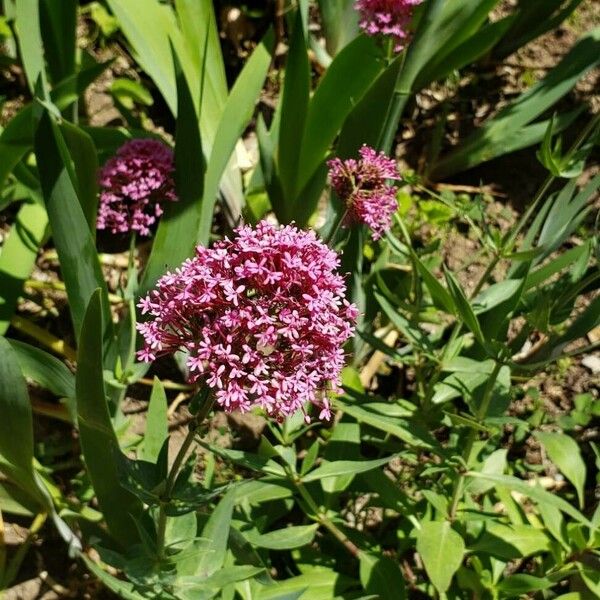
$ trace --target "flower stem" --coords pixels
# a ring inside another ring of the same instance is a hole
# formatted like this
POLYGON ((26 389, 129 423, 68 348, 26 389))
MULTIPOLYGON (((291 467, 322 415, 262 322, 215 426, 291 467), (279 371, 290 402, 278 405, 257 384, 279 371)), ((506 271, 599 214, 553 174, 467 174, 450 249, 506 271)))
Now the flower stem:
POLYGON ((346 218, 348 213, 348 209, 345 209, 339 218, 325 241, 326 245, 333 247, 336 238, 340 228, 343 222, 346 218))
MULTIPOLYGON (((487 414, 491 400, 493 396, 493 390, 501 368, 503 363, 497 361, 486 385, 481 403, 475 414, 476 421, 481 423, 487 414)), ((455 520, 458 505, 463 496, 466 476, 464 474, 460 474, 454 486, 449 513, 450 520, 455 520)), ((477 430, 471 429, 468 436, 463 453, 463 458, 468 465, 470 458, 477 436, 477 430)))
POLYGON ((301 480, 296 475, 292 475, 292 480, 296 488, 308 506, 314 514, 310 516, 318 523, 329 531, 346 549, 353 557, 357 558, 360 554, 360 550, 329 518, 318 506, 301 480))
POLYGON ((188 432, 178 452, 168 473, 165 485, 165 489, 159 509, 157 528, 157 553, 160 559, 164 557, 165 545, 165 536, 167 516, 166 511, 166 505, 170 502, 172 493, 179 473, 189 449, 193 443, 198 429, 212 408, 214 398, 206 386, 199 394, 199 401, 200 405, 198 411, 188 426, 188 432))

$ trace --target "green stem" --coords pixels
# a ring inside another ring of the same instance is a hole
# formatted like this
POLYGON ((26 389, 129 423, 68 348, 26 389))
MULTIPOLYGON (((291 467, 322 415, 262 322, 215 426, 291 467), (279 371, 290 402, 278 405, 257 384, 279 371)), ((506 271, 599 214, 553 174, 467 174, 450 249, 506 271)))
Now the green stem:
MULTIPOLYGON (((36 515, 29 529, 25 542, 19 546, 17 551, 12 559, 8 564, 5 570, 0 571, 0 590, 6 589, 11 583, 17 575, 26 556, 37 534, 46 522, 47 517, 47 513, 41 513, 36 515)), ((0 541, 3 545, 4 539, 0 539, 0 541)))
POLYGON ((295 475, 291 474, 291 478, 296 488, 310 509, 314 514, 312 517, 315 521, 325 528, 340 542, 353 557, 358 557, 360 553, 359 548, 340 530, 318 506, 301 480, 295 475))
POLYGON ((332 248, 334 247, 334 243, 337 235, 343 222, 347 216, 348 212, 348 209, 345 209, 344 211, 338 219, 335 225, 325 241, 326 245, 332 248))
POLYGON ((166 523, 167 519, 166 510, 166 505, 171 501, 171 495, 179 473, 188 452, 194 441, 198 427, 202 424, 212 407, 214 398, 207 387, 200 392, 200 407, 193 420, 188 427, 188 432, 180 448, 168 473, 163 496, 159 509, 157 528, 157 553, 160 559, 164 557, 166 523))
MULTIPOLYGON (((490 403, 493 396, 493 390, 502 365, 503 364, 497 361, 487 382, 481 403, 475 414, 475 418, 477 422, 483 421, 488 412, 490 403)), ((455 520, 458 505, 463 496, 465 483, 466 478, 464 474, 460 474, 455 484, 452 496, 449 516, 451 520, 455 520)), ((477 439, 477 430, 471 429, 469 433, 463 454, 463 458, 466 464, 469 464, 474 445, 477 439)))
MULTIPOLYGON (((509 252, 516 241, 518 235, 531 217, 538 204, 544 196, 557 176, 550 174, 543 183, 526 212, 522 215, 514 229, 508 232, 504 245, 505 251, 509 252)), ((600 123, 600 112, 585 126, 565 156, 565 162, 569 162, 577 151, 587 138, 600 123)))

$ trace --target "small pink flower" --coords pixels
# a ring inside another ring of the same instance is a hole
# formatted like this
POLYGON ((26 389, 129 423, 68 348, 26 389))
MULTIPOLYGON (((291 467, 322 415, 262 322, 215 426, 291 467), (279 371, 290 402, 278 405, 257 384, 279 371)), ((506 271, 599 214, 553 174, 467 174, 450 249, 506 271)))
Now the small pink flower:
POLYGON ((379 35, 392 37, 395 44, 394 49, 397 53, 404 48, 409 38, 409 28, 414 7, 422 2, 422 0, 356 0, 355 7, 360 13, 359 25, 367 35, 374 36, 379 35))
POLYGON ((194 257, 185 261, 175 272, 165 274, 151 292, 137 304, 151 319, 137 325, 145 346, 138 354, 139 359, 148 362, 159 356, 187 350, 191 382, 202 381, 214 390, 218 403, 228 411, 247 411, 258 405, 278 420, 305 408, 307 401, 319 408, 319 418, 331 418, 327 392, 339 390, 341 369, 344 363, 343 345, 353 334, 358 310, 345 299, 344 279, 337 273, 340 258, 311 232, 299 230, 293 226, 276 227, 263 221, 254 228, 244 226, 237 229, 235 237, 218 242, 210 249, 199 246, 194 257))
POLYGON ((160 203, 177 200, 173 178, 174 166, 173 151, 167 146, 156 139, 134 139, 121 146, 114 157, 108 160, 100 172, 99 183, 101 189, 97 222, 97 229, 107 229, 114 233, 125 233, 132 230, 146 236, 150 235, 150 228, 163 213, 160 203))
POLYGON ((348 226, 354 223, 365 223, 372 231, 372 238, 377 241, 392 225, 392 217, 397 209, 396 190, 394 186, 388 184, 387 180, 401 180, 395 162, 383 153, 379 153, 364 144, 359 152, 361 158, 343 160, 335 158, 328 162, 330 182, 337 195, 346 206, 347 214, 344 225, 348 226))

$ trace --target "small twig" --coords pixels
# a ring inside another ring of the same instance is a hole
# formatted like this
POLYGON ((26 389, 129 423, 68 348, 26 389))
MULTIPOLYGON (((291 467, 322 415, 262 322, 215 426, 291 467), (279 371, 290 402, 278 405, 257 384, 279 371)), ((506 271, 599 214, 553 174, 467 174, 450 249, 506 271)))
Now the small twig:
POLYGON ((56 353, 63 356, 69 360, 75 362, 77 357, 77 352, 61 339, 56 337, 32 322, 18 315, 14 315, 11 320, 11 324, 14 328, 38 341, 42 345, 56 353))
POLYGON ((458 192, 487 194, 494 197, 506 198, 508 195, 502 192, 496 191, 490 186, 477 186, 443 183, 432 183, 431 186, 437 191, 441 191, 446 190, 458 192))

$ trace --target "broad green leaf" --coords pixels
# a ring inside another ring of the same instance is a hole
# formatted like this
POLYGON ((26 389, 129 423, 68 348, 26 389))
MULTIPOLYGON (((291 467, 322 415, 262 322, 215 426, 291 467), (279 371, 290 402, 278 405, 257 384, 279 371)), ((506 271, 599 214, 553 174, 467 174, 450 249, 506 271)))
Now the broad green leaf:
MULTIPOLYGON (((300 11, 298 11, 296 17, 292 33, 285 71, 284 87, 281 99, 281 126, 279 132, 279 139, 277 159, 278 170, 284 195, 288 203, 293 202, 297 187, 298 169, 302 147, 303 134, 307 118, 310 89, 310 69, 300 11)), ((284 214, 278 220, 286 222, 293 219, 292 206, 286 204, 284 214)))
POLYGON ((319 84, 309 104, 305 130, 302 139, 297 190, 302 189, 313 175, 319 165, 326 157, 330 147, 348 115, 382 71, 382 63, 378 60, 379 50, 374 39, 365 35, 361 35, 344 48, 329 67, 319 84))
POLYGON ((543 530, 537 529, 530 525, 515 524, 510 526, 492 522, 487 524, 484 532, 473 546, 472 551, 479 553, 485 553, 507 561, 547 552, 551 549, 550 540, 543 530))
POLYGON ((50 354, 36 347, 20 341, 8 339, 24 376, 28 377, 44 388, 50 391, 58 397, 75 398, 75 377, 64 363, 50 354))
POLYGON ((353 39, 358 33, 358 14, 354 6, 354 0, 319 0, 318 2, 320 13, 322 19, 326 43, 326 48, 329 55, 333 57, 353 39))
POLYGON ((271 53, 274 40, 273 33, 269 31, 255 49, 239 75, 225 103, 206 169, 206 176, 204 184, 201 214, 197 241, 204 245, 208 244, 212 224, 214 207, 218 193, 220 181, 237 142, 252 117, 257 99, 260 94, 271 60, 271 53))
POLYGON ((233 566, 226 566, 207 578, 203 577, 181 577, 177 578, 177 596, 178 600, 202 600, 214 597, 227 586, 231 584, 249 579, 264 571, 265 567, 257 567, 249 565, 235 565, 233 566))
POLYGON ((17 305, 18 297, 22 294, 23 284, 32 272, 39 249, 46 235, 48 220, 45 209, 32 199, 22 204, 0 251, 0 334, 4 334, 7 330, 17 305))
MULTIPOLYGON (((506 469, 507 463, 507 449, 498 449, 491 453, 484 461, 481 467, 481 472, 502 475, 506 469)), ((466 488, 469 494, 478 495, 483 494, 493 487, 492 483, 479 480, 472 480, 467 484, 466 488)))
POLYGON ((574 439, 567 435, 560 433, 544 432, 540 431, 533 434, 542 445, 546 451, 549 458, 560 470, 563 474, 574 486, 578 496, 580 509, 584 507, 584 493, 586 477, 586 467, 581 455, 580 447, 574 439))
POLYGON ((351 584, 352 580, 339 574, 332 570, 323 568, 319 568, 308 572, 261 588, 256 596, 257 600, 288 600, 293 598, 301 600, 330 600, 343 592, 351 584))
POLYGON ((98 209, 98 177, 99 165, 97 153, 93 140, 86 132, 72 124, 65 121, 61 123, 60 128, 70 155, 72 157, 77 186, 77 195, 93 238, 96 236, 96 221, 98 209))
POLYGON ((481 473, 470 471, 466 474, 472 478, 493 482, 497 486, 505 488, 509 490, 518 492, 526 496, 539 503, 545 503, 554 506, 580 523, 588 527, 592 527, 591 522, 580 512, 569 503, 562 498, 551 493, 536 485, 530 485, 522 480, 512 476, 481 473))
POLYGON ((404 578, 400 570, 398 562, 387 556, 377 556, 362 551, 359 556, 359 571, 361 583, 364 589, 367 593, 376 595, 377 598, 393 598, 399 600, 406 598, 406 592, 404 578))
POLYGON ((175 179, 178 201, 168 203, 157 230, 149 259, 138 291, 142 295, 152 288, 160 276, 166 271, 174 268, 193 255, 201 222, 203 193, 206 168, 204 161, 203 150, 193 97, 176 55, 172 54, 175 65, 177 88, 177 115, 175 146, 175 179))
POLYGON ((210 516, 202 532, 202 539, 199 543, 199 548, 207 551, 200 555, 195 568, 195 575, 204 577, 208 577, 214 574, 223 566, 227 550, 228 534, 230 526, 234 504, 234 492, 230 491, 223 497, 210 516))
POLYGON ((380 459, 353 461, 337 461, 325 463, 321 466, 310 472, 306 475, 302 477, 302 481, 306 483, 319 480, 324 478, 350 474, 356 474, 365 472, 387 464, 391 460, 391 456, 380 459))
POLYGON ((538 577, 524 573, 518 573, 505 578, 498 584, 497 589, 511 597, 521 596, 530 592, 534 592, 548 589, 556 585, 556 582, 544 577, 538 577))
POLYGON ((410 420, 405 420, 400 418, 396 418, 392 415, 387 416, 371 409, 369 404, 364 404, 360 406, 348 403, 344 403, 338 399, 336 403, 340 404, 343 411, 353 417, 357 420, 394 436, 408 444, 415 447, 430 447, 435 444, 435 440, 430 437, 426 431, 422 432, 418 430, 410 420))
POLYGON ((82 325, 78 351, 78 368, 76 376, 76 389, 79 432, 84 461, 97 498, 110 532, 118 542, 127 548, 139 538, 133 518, 140 515, 142 506, 138 499, 120 485, 117 465, 120 448, 110 419, 104 385, 102 358, 103 352, 103 324, 102 295, 99 289, 92 294, 82 325))
POLYGON ((266 502, 292 497, 293 493, 292 484, 282 480, 279 484, 261 480, 248 480, 235 488, 235 499, 236 503, 247 503, 250 505, 257 505, 266 502))
POLYGON ((50 80, 55 83, 74 73, 76 60, 76 34, 78 1, 74 0, 61 0, 57 3, 53 0, 40 0, 39 5, 41 34, 43 42, 43 51, 47 65, 50 80))
POLYGON ((168 436, 167 400, 163 385, 159 379, 155 377, 149 402, 146 420, 146 428, 140 458, 151 463, 156 463, 164 443, 168 436))
POLYGON ((269 458, 255 454, 238 450, 228 449, 213 445, 200 442, 200 444, 215 454, 252 470, 260 471, 266 474, 273 475, 285 478, 286 474, 282 466, 269 458))
POLYGON ((461 535, 451 528, 451 524, 447 521, 433 521, 423 523, 417 533, 416 549, 422 560, 428 576, 438 592, 442 593, 447 591, 454 575, 461 565, 465 554, 465 545, 461 535))
POLYGON ((26 384, 20 369, 16 354, 6 339, 0 336, 0 408, 2 415, 0 422, 0 470, 15 484, 21 488, 36 500, 40 502, 40 495, 35 482, 33 470, 33 428, 31 408, 26 384))
POLYGON ((293 526, 261 534, 251 530, 243 533, 246 538, 252 545, 273 550, 287 550, 301 547, 311 543, 318 527, 318 523, 313 525, 293 526))
POLYGON ((79 337, 84 316, 89 301, 95 289, 100 288, 105 301, 103 307, 105 322, 108 332, 112 325, 107 296, 107 289, 97 255, 93 238, 77 195, 75 177, 71 169, 71 161, 60 131, 47 110, 44 110, 35 134, 35 148, 42 189, 54 241, 61 265, 61 272, 66 285, 70 309, 76 337, 79 337))
POLYGON ((44 48, 41 35, 40 18, 40 10, 39 1, 23 0, 18 0, 15 4, 16 9, 15 20, 15 24, 21 59, 22 61, 30 92, 34 91, 37 81, 41 78, 45 81, 44 48))

